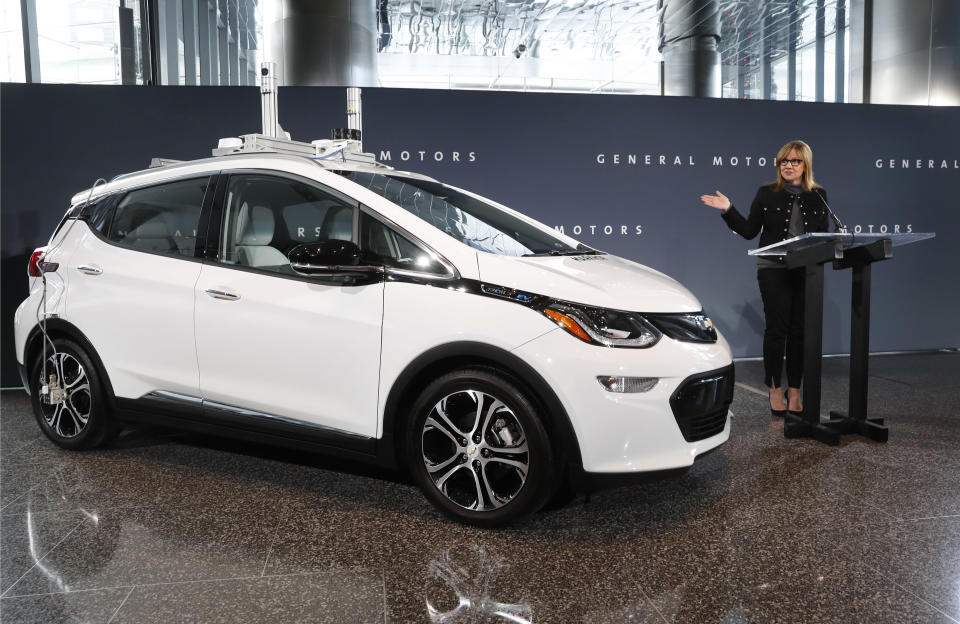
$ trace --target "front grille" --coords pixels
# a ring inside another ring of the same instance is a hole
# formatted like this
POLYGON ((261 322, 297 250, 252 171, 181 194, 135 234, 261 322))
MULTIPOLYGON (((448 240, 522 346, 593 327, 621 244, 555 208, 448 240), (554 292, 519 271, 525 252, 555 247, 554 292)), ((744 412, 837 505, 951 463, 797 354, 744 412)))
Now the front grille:
POLYGON ((685 440, 691 442, 701 440, 722 432, 726 423, 728 409, 732 401, 734 385, 734 366, 732 364, 724 368, 695 375, 685 379, 671 397, 670 404, 677 423, 685 440))

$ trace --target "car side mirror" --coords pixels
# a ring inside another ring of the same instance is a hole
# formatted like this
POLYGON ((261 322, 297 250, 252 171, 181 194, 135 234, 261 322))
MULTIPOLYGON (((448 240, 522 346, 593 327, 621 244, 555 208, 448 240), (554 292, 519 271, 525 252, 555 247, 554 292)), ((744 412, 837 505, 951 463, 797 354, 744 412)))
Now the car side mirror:
POLYGON ((358 277, 366 275, 371 275, 383 272, 383 267, 361 264, 362 255, 358 246, 351 241, 335 240, 324 240, 319 242, 305 243, 297 246, 290 251, 288 255, 292 269, 299 274, 311 276, 340 277, 358 277))

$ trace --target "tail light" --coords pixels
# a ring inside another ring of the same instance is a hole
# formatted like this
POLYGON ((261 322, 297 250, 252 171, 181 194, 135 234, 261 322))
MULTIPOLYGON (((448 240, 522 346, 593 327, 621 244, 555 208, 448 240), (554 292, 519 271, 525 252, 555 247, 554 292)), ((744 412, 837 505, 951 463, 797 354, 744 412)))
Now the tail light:
POLYGON ((28 273, 30 277, 41 277, 44 272, 56 272, 60 265, 57 263, 41 261, 41 258, 46 250, 42 248, 34 251, 30 259, 28 266, 28 273))

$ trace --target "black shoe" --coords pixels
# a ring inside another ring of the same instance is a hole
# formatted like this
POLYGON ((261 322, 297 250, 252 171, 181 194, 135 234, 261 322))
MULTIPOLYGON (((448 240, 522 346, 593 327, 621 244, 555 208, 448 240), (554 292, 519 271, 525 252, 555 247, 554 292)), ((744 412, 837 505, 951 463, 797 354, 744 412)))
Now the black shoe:
POLYGON ((786 410, 789 411, 790 415, 797 417, 803 417, 804 411, 803 413, 803 410, 796 411, 798 410, 786 410))
POLYGON ((778 410, 771 408, 771 413, 773 416, 782 418, 786 416, 788 410, 778 410))

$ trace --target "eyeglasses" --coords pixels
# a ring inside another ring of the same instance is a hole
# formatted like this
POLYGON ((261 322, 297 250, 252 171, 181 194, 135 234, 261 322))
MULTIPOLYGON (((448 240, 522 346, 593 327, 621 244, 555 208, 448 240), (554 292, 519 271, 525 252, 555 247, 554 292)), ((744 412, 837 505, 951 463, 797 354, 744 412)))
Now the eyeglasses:
POLYGON ((781 161, 780 161, 779 165, 782 167, 788 164, 794 167, 800 166, 804 161, 801 159, 786 159, 781 161))

